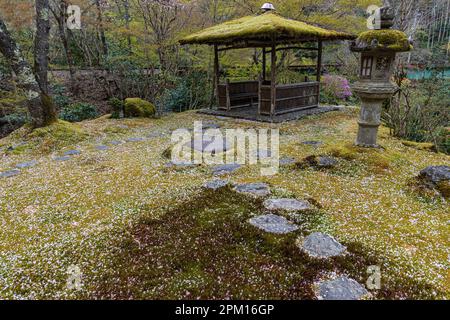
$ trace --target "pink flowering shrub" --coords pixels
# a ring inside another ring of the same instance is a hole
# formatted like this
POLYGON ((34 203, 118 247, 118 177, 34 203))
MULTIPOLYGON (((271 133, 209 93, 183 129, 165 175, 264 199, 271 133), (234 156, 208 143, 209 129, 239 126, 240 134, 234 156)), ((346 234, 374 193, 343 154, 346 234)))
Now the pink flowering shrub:
POLYGON ((335 75, 325 75, 322 79, 322 83, 321 94, 322 102, 333 104, 338 103, 343 100, 348 100, 352 96, 352 92, 349 83, 347 79, 343 77, 335 75))

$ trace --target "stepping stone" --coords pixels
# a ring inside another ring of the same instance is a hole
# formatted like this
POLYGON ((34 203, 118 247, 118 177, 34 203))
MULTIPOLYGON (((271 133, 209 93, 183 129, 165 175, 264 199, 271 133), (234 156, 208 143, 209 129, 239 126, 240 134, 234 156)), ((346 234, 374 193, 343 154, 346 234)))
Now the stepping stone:
POLYGON ((339 256, 345 252, 347 248, 341 244, 329 235, 317 232, 306 237, 301 245, 301 249, 306 252, 310 256, 316 258, 324 259, 339 256))
POLYGON ((130 138, 125 141, 129 142, 141 142, 145 140, 144 138, 138 137, 133 137, 135 138, 130 138))
POLYGON ((236 186, 234 190, 239 193, 248 194, 259 197, 264 197, 270 195, 271 193, 270 189, 268 185, 264 183, 251 183, 249 184, 241 184, 236 186))
POLYGON ((287 166, 295 164, 296 162, 295 158, 289 157, 284 157, 279 160, 279 165, 282 166, 287 166))
POLYGON ((169 161, 171 162, 166 163, 166 165, 165 166, 169 168, 175 167, 178 168, 189 168, 197 166, 191 163, 175 162, 169 161))
POLYGON ((205 183, 203 187, 206 189, 215 190, 222 188, 230 184, 229 183, 229 182, 225 180, 217 179, 215 180, 210 181, 206 183, 205 183))
POLYGON ((69 156, 61 156, 63 157, 58 157, 54 158, 54 161, 62 162, 70 160, 72 158, 69 156))
POLYGON ((266 159, 271 157, 272 156, 272 152, 269 150, 258 150, 256 154, 256 156, 258 160, 262 159, 266 159))
POLYGON ((306 201, 302 201, 294 199, 280 198, 282 199, 270 199, 266 200, 263 204, 266 209, 272 211, 283 210, 281 211, 295 212, 304 211, 313 209, 313 207, 310 203, 306 201))
POLYGON ((22 169, 33 167, 37 165, 37 161, 33 160, 33 161, 26 162, 17 164, 15 168, 22 169))
POLYGON ((109 142, 109 144, 117 146, 115 145, 118 145, 122 144, 122 142, 117 140, 116 140, 109 142))
POLYGON ((443 181, 449 181, 450 179, 450 167, 448 166, 429 166, 420 172, 420 177, 427 181, 428 182, 433 184, 437 184, 443 181))
POLYGON ((216 139, 211 136, 207 136, 205 135, 203 139, 201 141, 199 140, 193 140, 185 145, 186 146, 203 153, 204 152, 210 153, 213 154, 217 154, 225 152, 231 149, 231 144, 227 143, 225 138, 222 139, 224 140, 216 139))
POLYGON ((226 164, 224 165, 219 165, 212 168, 212 171, 214 175, 222 175, 226 174, 231 173, 241 168, 241 165, 237 164, 226 164))
POLYGON ((149 134, 145 137, 150 138, 156 138, 163 137, 164 135, 163 133, 159 132, 154 132, 149 134))
POLYGON ((281 234, 286 234, 298 230, 299 227, 294 224, 290 223, 286 218, 271 214, 267 214, 269 215, 264 215, 249 219, 249 223, 258 228, 270 233, 281 234))
POLYGON ((323 144, 323 142, 319 141, 306 141, 302 142, 302 144, 312 146, 317 147, 323 144))
POLYGON ((82 154, 81 153, 79 150, 70 150, 65 152, 64 151, 64 156, 70 156, 82 154))
POLYGON ((359 300, 365 296, 366 296, 370 293, 363 286, 353 279, 344 276, 333 280, 323 281, 316 284, 317 288, 316 295, 319 300, 359 300))
POLYGON ((320 156, 317 161, 317 166, 321 168, 331 168, 337 165, 338 162, 336 158, 325 156, 320 156))
POLYGON ((202 125, 203 130, 214 129, 218 129, 222 127, 218 124, 214 123, 206 123, 202 125))
POLYGON ((100 145, 95 147, 97 149, 95 150, 101 151, 105 151, 109 149, 109 147, 104 145, 100 145))
POLYGON ((20 170, 15 169, 6 171, 0 173, 0 178, 6 178, 16 176, 20 174, 20 170))

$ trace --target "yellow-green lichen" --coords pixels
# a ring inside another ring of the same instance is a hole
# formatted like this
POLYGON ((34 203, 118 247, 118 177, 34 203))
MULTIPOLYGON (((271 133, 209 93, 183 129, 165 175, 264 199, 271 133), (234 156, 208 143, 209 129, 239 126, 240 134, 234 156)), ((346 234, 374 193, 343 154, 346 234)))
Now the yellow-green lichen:
POLYGON ((142 99, 138 98, 127 98, 125 101, 125 106, 124 111, 125 117, 152 117, 155 115, 156 111, 155 106, 151 103, 142 99))

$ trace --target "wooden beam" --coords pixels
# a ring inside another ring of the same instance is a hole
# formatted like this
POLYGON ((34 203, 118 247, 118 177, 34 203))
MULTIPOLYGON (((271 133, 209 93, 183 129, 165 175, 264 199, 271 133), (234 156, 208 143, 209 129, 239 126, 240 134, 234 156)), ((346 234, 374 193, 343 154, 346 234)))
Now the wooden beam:
POLYGON ((276 59, 277 61, 276 44, 274 40, 272 44, 271 57, 271 116, 272 118, 275 113, 276 103, 276 59))
MULTIPOLYGON (((303 47, 295 46, 290 46, 288 47, 281 47, 276 49, 276 51, 293 50, 306 50, 317 51, 320 49, 318 48, 303 47)), ((272 51, 270 50, 267 52, 269 53, 272 51)))
POLYGON ((322 52, 323 48, 322 41, 319 41, 318 46, 318 50, 317 67, 317 75, 316 79, 319 83, 320 81, 321 74, 322 68, 322 52))
POLYGON ((217 104, 218 107, 219 105, 219 90, 220 76, 219 61, 218 46, 216 45, 214 45, 214 81, 215 93, 217 104))
POLYGON ((262 52, 263 57, 262 58, 262 81, 264 82, 266 79, 266 49, 267 48, 263 47, 262 52))
POLYGON ((317 105, 321 104, 320 103, 320 88, 321 90, 320 81, 322 69, 322 57, 323 45, 322 41, 319 41, 318 44, 318 48, 319 48, 318 52, 317 67, 317 75, 316 79, 318 83, 317 92, 317 105))

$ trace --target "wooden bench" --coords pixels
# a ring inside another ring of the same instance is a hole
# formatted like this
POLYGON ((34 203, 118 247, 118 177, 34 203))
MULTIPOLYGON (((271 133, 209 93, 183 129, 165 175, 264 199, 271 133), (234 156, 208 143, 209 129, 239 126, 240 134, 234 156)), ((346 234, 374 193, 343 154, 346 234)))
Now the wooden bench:
POLYGON ((219 95, 219 109, 228 110, 243 107, 251 107, 254 103, 258 101, 259 91, 259 81, 249 81, 231 82, 227 81, 225 84, 219 84, 218 91, 219 95))

